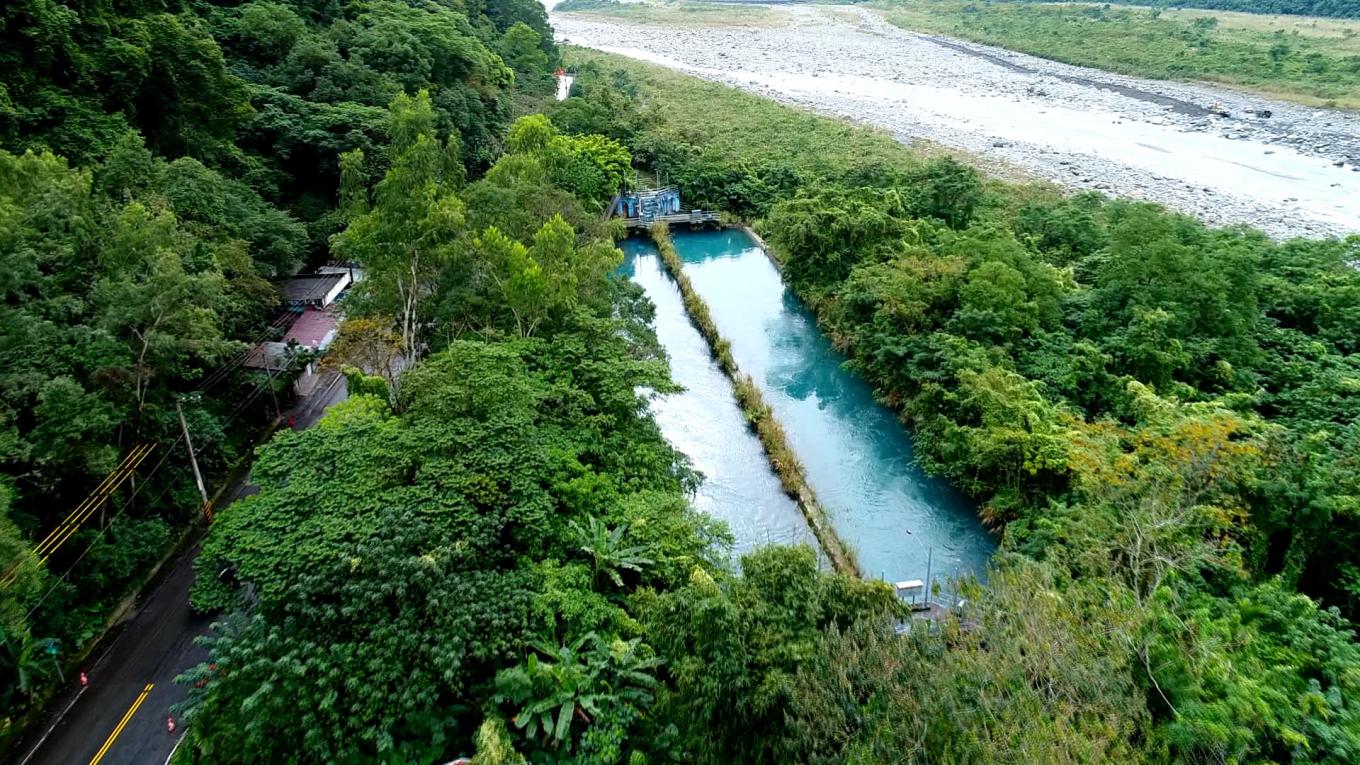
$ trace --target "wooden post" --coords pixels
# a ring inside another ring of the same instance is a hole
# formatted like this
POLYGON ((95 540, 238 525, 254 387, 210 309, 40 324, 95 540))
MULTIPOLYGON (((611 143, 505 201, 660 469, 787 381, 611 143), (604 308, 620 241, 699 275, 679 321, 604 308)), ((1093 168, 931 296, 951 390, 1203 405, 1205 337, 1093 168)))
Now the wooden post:
POLYGON ((275 377, 266 356, 265 360, 267 383, 276 412, 276 419, 281 417, 281 412, 276 391, 274 385, 275 377))

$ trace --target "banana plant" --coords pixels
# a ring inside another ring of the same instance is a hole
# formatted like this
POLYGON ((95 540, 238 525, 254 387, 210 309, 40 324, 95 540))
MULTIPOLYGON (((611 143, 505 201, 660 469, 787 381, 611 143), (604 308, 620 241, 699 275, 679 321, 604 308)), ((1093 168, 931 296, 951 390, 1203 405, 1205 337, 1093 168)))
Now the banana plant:
POLYGON ((18 691, 26 701, 31 700, 38 684, 52 675, 57 666, 53 655, 43 649, 50 641, 33 639, 26 631, 11 629, 0 623, 0 677, 6 687, 0 688, 0 695, 9 696, 18 691))
POLYGON ((656 681, 652 672, 661 663, 640 640, 604 639, 592 631, 568 645, 557 646, 537 644, 523 665, 498 672, 496 682, 498 703, 508 703, 518 707, 512 723, 530 740, 552 747, 570 749, 573 728, 578 724, 588 726, 605 716, 628 708, 639 709, 651 704, 656 681))
POLYGON ((649 548, 639 545, 629 545, 625 543, 628 527, 626 523, 610 529, 601 519, 591 516, 584 527, 573 521, 570 525, 577 536, 580 550, 591 557, 595 581, 598 588, 601 574, 607 575, 616 587, 623 587, 622 571, 627 570, 641 573, 644 566, 652 565, 655 561, 647 556, 649 548))

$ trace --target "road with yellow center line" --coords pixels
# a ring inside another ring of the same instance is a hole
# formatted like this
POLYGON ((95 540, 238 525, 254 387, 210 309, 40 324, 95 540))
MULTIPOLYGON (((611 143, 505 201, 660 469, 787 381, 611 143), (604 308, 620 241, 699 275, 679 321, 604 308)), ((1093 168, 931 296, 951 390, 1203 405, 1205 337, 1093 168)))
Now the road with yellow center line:
MULTIPOLYGON (((193 560, 199 551, 196 544, 166 564, 156 582, 144 592, 139 610, 116 636, 105 642, 109 647, 85 668, 91 684, 81 691, 72 677, 66 695, 51 704, 57 719, 45 720, 17 750, 21 752, 12 765, 163 765, 185 729, 181 724, 173 734, 167 730, 166 717, 187 696, 186 686, 173 682, 176 676, 208 658, 207 650, 195 643, 197 637, 208 634, 212 616, 194 614, 187 598, 194 579, 193 560)), ((328 386, 296 410, 297 430, 313 425, 329 405, 346 397, 342 378, 337 377, 335 386, 328 386)), ((223 507, 255 490, 243 482, 224 493, 220 503, 223 507)), ((70 520, 75 523, 81 516, 73 512, 70 520)))
POLYGON ((98 765, 104 758, 110 748, 117 740, 129 722, 144 702, 154 687, 153 683, 148 683, 134 701, 102 746, 90 761, 89 765, 98 765))
POLYGON ((165 723, 173 705, 183 701, 187 688, 174 682, 175 676, 207 658, 206 650, 195 644, 195 638, 208 633, 211 617, 194 614, 188 605, 188 593, 193 581, 192 561, 198 551, 195 546, 167 564, 159 581, 152 587, 140 611, 87 669, 90 685, 76 696, 77 685, 69 691, 71 695, 53 705, 58 710, 66 709, 60 719, 41 726, 44 732, 51 725, 51 733, 31 752, 31 742, 14 765, 162 765, 184 729, 169 734, 165 723))

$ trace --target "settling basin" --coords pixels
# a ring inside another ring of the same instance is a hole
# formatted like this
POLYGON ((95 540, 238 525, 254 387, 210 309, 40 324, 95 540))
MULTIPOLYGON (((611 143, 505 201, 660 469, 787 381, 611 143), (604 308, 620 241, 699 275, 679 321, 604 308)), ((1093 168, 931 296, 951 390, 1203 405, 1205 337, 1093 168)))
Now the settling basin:
MULTIPOLYGON (((910 438, 894 414, 874 400, 870 386, 842 366, 845 360, 822 335, 810 313, 784 285, 780 274, 754 240, 739 229, 710 232, 673 232, 673 240, 687 274, 707 304, 740 369, 755 379, 806 469, 807 477, 840 537, 856 550, 863 575, 895 581, 926 578, 928 553, 933 559, 932 576, 955 576, 981 572, 996 544, 977 518, 976 507, 942 480, 926 476, 916 463, 910 438)), ((672 354, 673 374, 704 399, 663 402, 685 408, 664 412, 665 421, 680 419, 695 429, 711 416, 709 398, 720 398, 744 426, 732 400, 728 382, 711 360, 702 339, 685 318, 678 293, 653 256, 637 277, 658 304, 658 333, 672 354), (684 333, 660 326, 663 321, 681 323, 697 348, 691 355, 673 351, 666 337, 684 333), (687 379, 700 366, 707 370, 701 386, 687 379), (663 309, 655 293, 663 294, 674 306, 663 309), (665 287, 648 286, 659 279, 665 287)), ((769 469, 756 470, 750 462, 764 457, 753 437, 734 458, 742 462, 732 475, 746 488, 744 495, 775 494, 791 509, 769 469)), ((711 512, 722 517, 767 511, 753 507, 711 512)), ((641 245, 631 239, 624 251, 637 252, 641 245)), ((701 463, 686 443, 674 443, 701 463)))
POLYGON ((662 432, 671 444, 690 458, 694 467, 705 476, 694 497, 694 507, 726 522, 735 537, 734 552, 739 554, 769 543, 817 545, 798 507, 783 491, 766 458, 761 445, 749 428, 735 401, 730 382, 711 357, 707 343, 689 321, 678 289, 665 270, 651 241, 635 237, 619 243, 627 257, 621 272, 643 288, 656 307, 654 330, 670 358, 673 379, 685 388, 685 392, 656 397, 650 406, 662 432))

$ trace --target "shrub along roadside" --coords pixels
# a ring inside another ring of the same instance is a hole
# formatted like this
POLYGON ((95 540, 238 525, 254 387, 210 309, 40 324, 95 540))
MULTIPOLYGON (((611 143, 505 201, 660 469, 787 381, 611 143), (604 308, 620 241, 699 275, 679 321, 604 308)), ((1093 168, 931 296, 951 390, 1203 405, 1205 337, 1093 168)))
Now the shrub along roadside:
POLYGON ((670 237, 668 225, 664 221, 652 224, 649 233, 660 254, 660 258, 680 290, 686 311, 691 321, 704 337, 715 359, 732 384, 735 396, 748 424, 756 434, 786 493, 796 501, 820 545, 838 572, 859 575, 859 565, 852 549, 840 539, 807 480, 805 469, 790 445, 786 434, 752 378, 741 372, 731 354, 729 342, 722 337, 707 306, 683 270, 683 265, 670 237))

